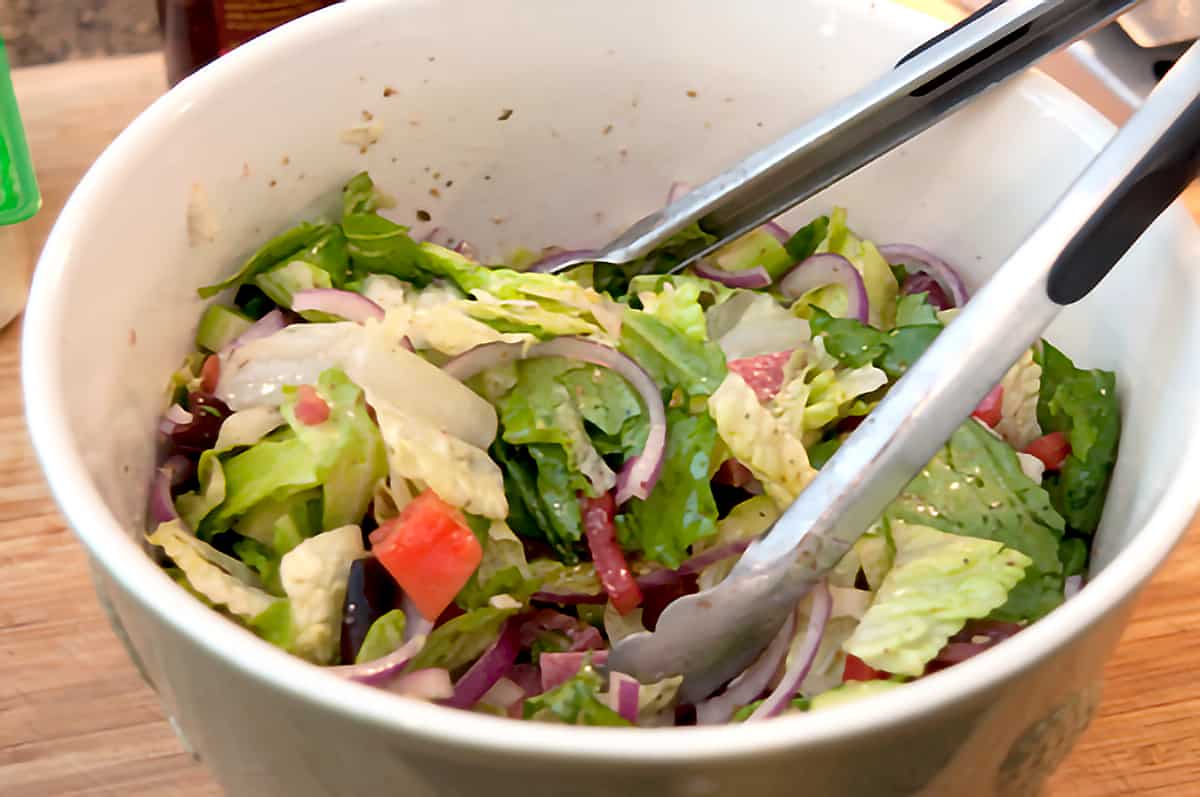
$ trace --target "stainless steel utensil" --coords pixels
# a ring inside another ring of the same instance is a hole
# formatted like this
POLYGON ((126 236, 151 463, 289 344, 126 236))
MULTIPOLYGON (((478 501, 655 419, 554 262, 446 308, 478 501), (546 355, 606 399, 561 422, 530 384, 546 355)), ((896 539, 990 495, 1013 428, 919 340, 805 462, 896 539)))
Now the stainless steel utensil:
POLYGON ((717 241, 690 253, 674 270, 679 270, 731 239, 775 217, 912 138, 994 86, 1137 4, 1137 0, 1009 0, 990 4, 906 56, 896 68, 866 88, 664 208, 642 219, 603 248, 557 263, 547 270, 556 273, 584 263, 630 264, 646 256, 678 232, 696 222, 717 241))
POLYGON ((772 638, 800 599, 835 565, 890 502, 921 469, 1014 362, 1036 340, 1062 307, 1083 298, 1200 171, 1200 45, 1195 46, 1180 60, 1139 111, 1085 171, 1027 241, 1002 266, 827 463, 773 528, 749 548, 730 575, 715 588, 674 601, 660 617, 655 631, 632 635, 615 644, 607 665, 648 682, 683 674, 682 701, 699 701, 746 667, 772 638))

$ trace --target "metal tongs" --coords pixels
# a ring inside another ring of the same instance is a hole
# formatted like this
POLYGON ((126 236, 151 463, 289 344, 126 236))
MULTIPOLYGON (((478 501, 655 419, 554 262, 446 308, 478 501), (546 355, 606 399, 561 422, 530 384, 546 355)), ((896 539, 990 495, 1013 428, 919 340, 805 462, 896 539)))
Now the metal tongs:
MULTIPOLYGON (((729 576, 716 587, 672 602, 658 620, 655 631, 630 635, 614 645, 606 666, 647 683, 682 674, 681 700, 692 704, 710 695, 757 657, 798 603, 848 551, 1026 349, 1034 343, 1061 308, 1086 296, 1200 171, 1200 48, 1197 44, 1173 68, 1145 104, 1079 178, 1029 238, 994 275, 834 455, 774 526, 748 549, 729 576)), ((1132 2, 1014 0, 991 8, 918 50, 890 75, 802 129, 634 227, 592 258, 615 263, 636 259, 673 232, 693 222, 725 239, 751 229, 906 140, 992 85, 1130 7, 1132 2)))

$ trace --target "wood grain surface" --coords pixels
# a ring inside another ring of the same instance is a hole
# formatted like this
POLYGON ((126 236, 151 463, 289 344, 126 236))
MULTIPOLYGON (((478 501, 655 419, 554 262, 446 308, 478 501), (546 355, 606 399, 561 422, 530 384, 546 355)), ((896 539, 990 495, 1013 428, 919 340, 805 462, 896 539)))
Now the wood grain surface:
MULTIPOLYGON (((151 693, 143 684, 110 631, 93 596, 83 554, 54 506, 27 440, 19 388, 19 323, 0 332, 0 794, 8 797, 54 795, 219 795, 205 771, 183 752, 151 693)), ((1048 793, 1056 797, 1200 794, 1200 634, 1200 537, 1195 528, 1147 590, 1120 647, 1107 669, 1103 707, 1080 744, 1055 776, 1048 793)), ((19 70, 16 82, 47 205, 30 229, 37 248, 68 193, 105 144, 162 90, 162 65, 156 55, 19 70)), ((1186 199, 1195 213, 1200 211, 1195 190, 1186 199)))

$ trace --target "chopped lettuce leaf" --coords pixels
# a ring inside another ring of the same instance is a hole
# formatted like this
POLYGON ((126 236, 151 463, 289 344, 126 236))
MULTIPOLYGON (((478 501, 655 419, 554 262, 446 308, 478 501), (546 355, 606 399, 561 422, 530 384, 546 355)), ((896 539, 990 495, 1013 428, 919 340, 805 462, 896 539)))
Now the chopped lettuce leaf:
POLYGON ((234 448, 254 445, 286 422, 277 408, 268 406, 257 406, 232 413, 223 421, 213 448, 220 454, 234 448))
POLYGON ((406 621, 405 613, 399 609, 394 609, 379 617, 372 623, 365 636, 355 659, 356 664, 366 663, 383 657, 394 651, 403 644, 406 621))
MULTIPOLYGON (((506 320, 523 325, 522 329, 501 331, 532 331, 544 323, 554 324, 556 330, 569 322, 580 334, 584 328, 613 339, 619 337, 622 320, 622 308, 596 291, 564 277, 544 273, 515 271, 510 269, 484 267, 453 251, 430 243, 422 243, 419 248, 429 268, 437 275, 451 280, 465 293, 475 296, 481 305, 492 305, 491 311, 472 307, 471 312, 490 312, 496 321, 506 320)), ((575 334, 575 332, 554 333, 547 329, 542 334, 575 334)))
POLYGON ((491 522, 484 538, 482 559, 478 567, 456 598, 456 603, 466 611, 489 605, 489 600, 498 595, 507 595, 524 604, 541 582, 535 578, 527 562, 522 542, 502 519, 491 522))
POLYGON ((569 468, 582 474, 590 484, 589 494, 595 496, 609 491, 616 483, 616 476, 604 461, 592 442, 584 425, 584 419, 569 389, 559 378, 575 366, 573 362, 561 358, 541 358, 517 363, 518 380, 513 389, 498 402, 503 440, 512 445, 548 444, 561 446, 566 453, 569 468))
POLYGON ((1046 486, 1055 507, 1064 517, 1071 528, 1083 533, 1093 533, 1098 526, 1116 457, 1121 422, 1114 374, 1108 371, 1077 369, 1067 356, 1048 343, 1043 343, 1041 358, 1042 382, 1037 413, 1042 429, 1046 432, 1061 432, 1067 435, 1072 450, 1059 472, 1046 477, 1046 486))
POLYGON ((592 365, 582 365, 564 372, 558 377, 589 427, 589 433, 597 450, 604 455, 620 453, 624 459, 639 453, 644 447, 648 435, 649 423, 638 394, 626 380, 613 370, 592 365))
POLYGON ((1010 593, 1008 602, 993 613, 995 619, 1014 621, 1038 619, 1061 603, 1063 576, 1057 550, 1064 531, 1064 519, 1052 508, 1048 494, 1022 472, 1015 452, 980 423, 970 419, 955 432, 948 443, 886 511, 887 521, 924 525, 948 533, 994 540, 1031 558, 1025 579, 1010 593))
POLYGON ((809 322, 794 315, 782 306, 771 295, 752 291, 737 291, 732 297, 707 311, 707 329, 710 338, 719 345, 728 361, 794 349, 810 339, 812 334, 809 322))
MULTIPOLYGON (((293 539, 297 541, 314 535, 322 530, 321 488, 314 488, 289 495, 281 499, 267 499, 255 505, 235 522, 234 529, 238 534, 265 545, 277 548, 276 541, 282 539, 293 539)), ((287 551, 279 551, 280 556, 287 551)))
POLYGON ((333 225, 301 223, 270 240, 248 259, 238 272, 221 282, 201 288, 198 292, 201 298, 209 298, 228 288, 241 285, 252 279, 259 274, 291 260, 296 256, 315 244, 336 229, 333 225))
POLYGON ((389 403, 377 402, 373 405, 386 450, 392 483, 407 479, 432 489, 446 502, 469 513, 500 520, 508 515, 503 473, 485 451, 389 403))
POLYGON ((815 475, 802 442, 793 436, 785 425, 760 404, 755 393, 737 373, 729 372, 718 389, 708 400, 709 413, 716 423, 720 436, 734 457, 746 466, 763 485, 768 495, 780 507, 789 506, 815 475))
POLYGON ((504 624, 517 610, 491 607, 482 607, 466 613, 449 621, 430 632, 424 646, 405 667, 405 673, 434 667, 449 670, 453 676, 464 669, 484 652, 498 637, 504 624))
POLYGON ((270 608, 277 599, 261 588, 258 579, 246 565, 217 551, 187 531, 178 520, 159 525, 147 538, 150 543, 161 548, 182 572, 191 588, 213 605, 222 607, 241 620, 250 620, 270 608))
POLYGON ((830 221, 829 216, 819 216, 805 226, 796 231, 785 244, 787 251, 798 264, 816 252, 817 248, 826 237, 829 229, 830 221))
POLYGON ((708 340, 705 313, 700 301, 702 286, 699 280, 687 281, 663 281, 656 292, 647 290, 637 294, 645 312, 672 327, 677 331, 694 340, 703 342, 708 340))
POLYGON ((712 456, 717 442, 717 426, 707 414, 691 415, 680 409, 672 409, 667 412, 668 434, 665 456, 659 481, 646 499, 632 498, 616 518, 618 538, 624 551, 640 551, 648 559, 673 568, 680 566, 692 544, 716 533, 717 507, 711 490, 712 456))
POLYGON ((653 316, 641 311, 628 310, 626 314, 621 336, 621 350, 645 369, 659 386, 668 394, 678 387, 687 398, 707 397, 717 389, 725 372, 725 359, 718 346, 690 338, 653 316))
POLYGON ((606 683, 590 664, 585 663, 577 674, 559 686, 538 696, 527 699, 524 704, 523 715, 527 719, 576 725, 625 726, 631 724, 610 707, 600 695, 606 683))
POLYGON ((602 618, 603 628, 610 644, 614 644, 630 635, 647 631, 643 621, 643 608, 635 608, 623 616, 610 600, 604 606, 602 618))
MULTIPOLYGON (((264 440, 224 461, 223 468, 226 488, 224 500, 198 527, 202 532, 213 533, 228 528, 233 520, 267 499, 279 500, 321 484, 309 447, 289 430, 280 430, 264 440)), ((212 453, 206 452, 203 459, 212 453)))
POLYGON ((986 617, 1006 602, 1009 592, 1024 576, 1030 558, 995 541, 941 532, 926 526, 899 522, 892 524, 891 534, 896 546, 895 561, 864 617, 843 647, 870 666, 886 672, 916 677, 923 673, 926 665, 969 620, 986 617))
POLYGON ((877 679, 868 681, 853 681, 842 684, 813 698, 810 702, 808 710, 813 711, 825 709, 890 691, 903 685, 903 681, 877 679))
POLYGON ((306 424, 296 419, 297 389, 289 386, 283 387, 284 399, 281 412, 296 436, 308 449, 308 458, 322 486, 323 504, 323 528, 332 529, 360 522, 372 500, 377 483, 388 474, 387 456, 379 429, 369 416, 361 389, 350 381, 341 371, 331 370, 322 374, 315 388, 330 410, 328 420, 316 425, 306 424))
POLYGON ((396 203, 394 198, 378 189, 367 172, 361 172, 349 180, 343 188, 343 215, 350 215, 364 213, 373 213, 379 210, 394 207, 396 203))
POLYGON ((772 412, 787 426, 792 435, 811 446, 820 440, 822 429, 847 414, 865 414, 865 406, 853 413, 851 405, 860 397, 872 393, 887 384, 887 377, 881 370, 870 365, 853 368, 840 368, 837 360, 825 351, 823 338, 817 337, 795 349, 785 369, 785 382, 771 403, 772 412))
POLYGON ((280 565, 280 579, 291 608, 291 625, 294 636, 289 650, 295 654, 318 664, 331 664, 337 657, 344 599, 350 570, 353 561, 364 556, 361 533, 358 525, 347 525, 306 539, 282 557, 280 565))
POLYGON ((576 545, 582 539, 582 520, 575 492, 587 488, 585 479, 567 469, 565 453, 561 447, 536 445, 524 447, 510 446, 498 439, 490 449, 496 461, 502 466, 503 484, 510 511, 507 520, 521 536, 545 540, 566 563, 573 564, 579 560, 576 545))
POLYGON ((823 336, 826 350, 845 367, 856 368, 873 364, 884 371, 891 380, 899 379, 924 352, 943 328, 940 323, 897 327, 887 333, 853 319, 833 317, 819 308, 813 308, 811 322, 813 334, 823 336))
POLYGON ((896 327, 940 324, 937 309, 928 302, 926 293, 900 295, 898 299, 896 313, 896 327))
POLYGON ((1003 390, 1001 405, 1001 418, 994 428, 1006 442, 1019 451, 1042 435, 1037 416, 1042 369, 1035 359, 1033 349, 1025 352, 1004 376, 1000 384, 1003 390))
POLYGON ((816 248, 816 253, 829 252, 841 255, 849 260, 863 277, 870 305, 869 318, 871 325, 879 329, 889 329, 894 326, 899 286, 888 264, 873 244, 857 237, 846 225, 847 214, 843 208, 835 208, 831 215, 825 239, 816 248))
POLYGON ((388 274, 419 286, 426 284, 429 280, 427 259, 417 243, 409 237, 407 228, 373 212, 356 212, 343 216, 342 227, 352 268, 355 276, 360 277, 370 274, 388 274))

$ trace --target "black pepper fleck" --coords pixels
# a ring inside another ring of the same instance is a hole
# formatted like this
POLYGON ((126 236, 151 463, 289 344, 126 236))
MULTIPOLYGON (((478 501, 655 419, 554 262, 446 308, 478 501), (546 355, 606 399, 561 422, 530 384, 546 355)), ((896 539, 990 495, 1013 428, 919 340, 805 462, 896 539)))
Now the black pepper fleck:
POLYGON ((277 185, 277 180, 273 179, 271 179, 268 184, 270 188, 276 187, 277 185))
POLYGON ((383 96, 388 99, 398 93, 394 88, 388 86, 383 89, 383 96))
POLYGON ((513 111, 512 109, 502 109, 498 117, 498 121, 505 121, 512 117, 513 111))
POLYGON ((454 181, 452 180, 447 180, 445 183, 445 187, 449 188, 453 186, 454 181))
POLYGON ((423 222, 427 222, 431 220, 431 214, 427 211, 422 209, 416 210, 416 216, 418 220, 423 222))

